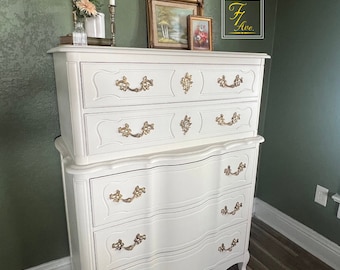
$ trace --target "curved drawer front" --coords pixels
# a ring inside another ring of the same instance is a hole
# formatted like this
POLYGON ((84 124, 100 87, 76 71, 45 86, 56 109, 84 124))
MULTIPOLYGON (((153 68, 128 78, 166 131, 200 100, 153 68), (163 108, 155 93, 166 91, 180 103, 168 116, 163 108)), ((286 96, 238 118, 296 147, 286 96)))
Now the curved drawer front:
MULTIPOLYGON (((85 115, 85 126, 86 156, 98 155, 98 161, 104 160, 99 155, 105 154, 112 159, 141 154, 145 154, 167 150, 170 150, 209 143, 214 143, 228 139, 250 137, 257 134, 257 124, 258 114, 257 103, 221 104, 208 106, 203 109, 194 105, 168 109, 164 108, 152 109, 147 109, 139 111, 130 111, 106 113, 88 114, 85 115)), ((81 132, 78 136, 85 136, 81 132)))
POLYGON ((216 228, 213 230, 206 230, 206 224, 210 221, 202 218, 212 218, 214 217, 202 216, 195 212, 195 216, 189 215, 179 218, 174 218, 152 219, 139 226, 130 226, 114 227, 94 233, 94 238, 96 249, 96 254, 97 269, 112 269, 116 270, 131 269, 153 269, 157 270, 172 269, 217 269, 215 267, 232 258, 242 255, 244 252, 244 247, 246 239, 246 223, 232 227, 226 228, 216 228))
POLYGON ((181 212, 200 208, 202 204, 223 201, 223 205, 219 205, 218 214, 223 208, 228 207, 227 212, 233 212, 238 202, 243 205, 234 215, 218 215, 224 223, 240 221, 232 219, 244 218, 244 214, 247 208, 246 190, 232 194, 226 198, 219 198, 224 194, 228 194, 230 188, 243 186, 251 183, 254 177, 255 148, 232 152, 221 156, 214 156, 197 162, 179 165, 165 166, 144 170, 140 170, 98 178, 91 179, 91 184, 93 219, 94 226, 102 225, 107 223, 120 224, 147 218, 152 215, 181 212))
POLYGON ((130 105, 135 105, 176 102, 219 99, 224 98, 251 97, 255 97, 259 95, 261 84, 261 78, 260 76, 262 67, 258 66, 241 66, 215 65, 211 68, 207 68, 207 65, 193 65, 154 64, 141 64, 137 63, 133 65, 124 63, 81 63, 83 98, 84 108, 116 107, 130 105))

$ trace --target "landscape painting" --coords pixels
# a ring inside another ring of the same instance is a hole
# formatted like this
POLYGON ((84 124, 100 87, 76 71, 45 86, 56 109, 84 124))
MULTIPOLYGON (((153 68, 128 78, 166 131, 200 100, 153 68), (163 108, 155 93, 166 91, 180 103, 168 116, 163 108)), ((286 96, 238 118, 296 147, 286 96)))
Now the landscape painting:
POLYGON ((155 1, 151 1, 149 16, 149 47, 162 48, 181 48, 185 49, 188 48, 187 21, 188 15, 198 15, 198 8, 197 4, 190 3, 178 1, 179 2, 155 1))

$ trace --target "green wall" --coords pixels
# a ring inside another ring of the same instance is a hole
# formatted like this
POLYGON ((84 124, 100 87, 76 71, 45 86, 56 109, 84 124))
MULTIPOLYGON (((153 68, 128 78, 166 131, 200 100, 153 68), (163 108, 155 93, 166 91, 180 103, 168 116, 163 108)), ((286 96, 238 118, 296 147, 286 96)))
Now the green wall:
MULTIPOLYGON (((72 32, 71 1, 33 0, 28 1, 13 0, 1 2, 0 21, 0 147, 0 269, 19 270, 38 265, 56 259, 69 256, 59 157, 54 147, 54 140, 60 133, 59 127, 52 56, 46 53, 49 49, 58 45, 58 37, 72 32)), ((262 40, 220 40, 220 0, 205 0, 205 15, 213 17, 213 32, 215 50, 230 51, 272 52, 276 6, 276 0, 266 0, 266 38, 262 40)), ((136 47, 146 47, 147 42, 146 15, 145 1, 139 0, 117 0, 117 46, 136 47)), ((270 66, 270 61, 267 63, 264 96, 266 98, 270 66)), ((108 15, 106 11, 108 25, 108 15)), ((107 36, 109 31, 107 26, 107 36)))
POLYGON ((70 4, 63 1, 32 0, 28 1, 12 0, 1 2, 0 23, 0 141, 1 150, 0 155, 0 268, 8 270, 18 270, 50 260, 68 255, 67 238, 60 169, 58 156, 53 144, 54 138, 60 133, 58 123, 55 88, 54 83, 53 64, 50 57, 46 55, 46 51, 57 42, 58 35, 69 30, 69 25, 60 19, 71 11, 70 4))
POLYGON ((336 218, 337 207, 334 201, 329 198, 327 208, 314 203, 315 188, 317 184, 328 188, 332 193, 340 191, 340 140, 340 55, 339 51, 340 37, 339 33, 340 23, 338 12, 340 8, 340 1, 332 0, 325 3, 314 0, 283 0, 278 2, 275 38, 270 81, 264 133, 266 140, 262 147, 262 151, 257 191, 257 196, 271 205, 340 245, 340 220, 336 218))

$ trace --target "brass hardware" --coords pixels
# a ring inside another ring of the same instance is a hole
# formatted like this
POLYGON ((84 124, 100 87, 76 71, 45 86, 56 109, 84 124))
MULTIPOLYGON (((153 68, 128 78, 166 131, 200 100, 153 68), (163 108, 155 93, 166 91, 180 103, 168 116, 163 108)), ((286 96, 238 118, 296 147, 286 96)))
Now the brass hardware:
POLYGON ((122 201, 126 203, 130 203, 135 199, 139 197, 144 193, 146 193, 146 191, 145 187, 140 188, 139 186, 136 186, 133 192, 133 197, 125 199, 122 198, 123 196, 119 190, 117 190, 114 194, 110 194, 109 197, 109 199, 115 201, 113 202, 117 202, 122 201))
POLYGON ((241 162, 238 167, 238 170, 235 172, 231 172, 230 164, 224 171, 224 172, 227 176, 232 175, 237 176, 246 168, 246 164, 242 162, 241 162))
POLYGON ((125 76, 124 75, 122 80, 116 80, 116 86, 119 86, 119 89, 123 91, 127 91, 127 90, 135 92, 139 92, 149 90, 151 85, 152 87, 153 85, 153 80, 150 80, 146 77, 148 76, 144 76, 142 81, 140 84, 141 87, 139 88, 130 88, 130 84, 125 76))
POLYGON ((222 114, 221 113, 219 117, 216 117, 216 122, 219 124, 217 125, 222 125, 222 126, 224 125, 231 126, 237 123, 240 118, 240 114, 237 114, 235 111, 232 117, 230 122, 225 122, 224 115, 222 114))
POLYGON ((131 133, 131 129, 130 129, 128 124, 126 122, 124 126, 125 127, 120 127, 118 128, 118 132, 122 134, 122 136, 127 137, 131 136, 137 138, 139 138, 150 133, 152 129, 153 131, 154 129, 154 124, 149 124, 147 120, 146 123, 145 121, 141 130, 143 131, 141 133, 133 134, 131 133))
POLYGON ((225 248, 225 246, 223 242, 222 244, 218 249, 219 252, 225 252, 223 251, 231 252, 234 247, 236 246, 239 241, 239 239, 235 239, 235 237, 232 242, 230 247, 229 248, 225 248))
POLYGON ((186 115, 184 119, 184 121, 183 119, 180 123, 180 125, 184 134, 185 135, 189 130, 191 125, 192 125, 191 121, 191 117, 189 117, 186 115))
POLYGON ((224 75, 223 74, 222 78, 218 78, 217 82, 219 83, 220 87, 225 88, 234 88, 240 86, 241 83, 243 83, 243 78, 242 78, 238 75, 237 74, 234 80, 233 84, 229 85, 228 85, 224 75))
POLYGON ((185 77, 182 77, 181 82, 182 87, 185 93, 186 95, 187 93, 191 87, 192 83, 193 83, 192 79, 192 75, 190 75, 187 73, 186 72, 185 77))
POLYGON ((242 203, 237 202, 235 206, 233 211, 229 212, 227 206, 226 206, 222 209, 221 210, 221 214, 224 215, 235 215, 237 211, 239 211, 242 206, 242 203))
POLYGON ((112 246, 113 249, 119 250, 124 249, 130 251, 134 249, 134 247, 142 243, 143 240, 146 240, 146 235, 137 234, 134 240, 134 244, 131 245, 127 247, 124 247, 125 244, 124 243, 120 238, 117 242, 118 243, 113 243, 112 246))

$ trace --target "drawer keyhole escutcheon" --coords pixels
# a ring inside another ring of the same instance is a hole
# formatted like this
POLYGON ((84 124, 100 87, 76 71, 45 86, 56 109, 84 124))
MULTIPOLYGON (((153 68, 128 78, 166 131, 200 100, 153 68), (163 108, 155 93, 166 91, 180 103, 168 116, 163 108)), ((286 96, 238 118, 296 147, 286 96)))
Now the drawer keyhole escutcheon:
POLYGON ((150 81, 145 75, 140 83, 140 88, 130 88, 130 84, 128 81, 126 75, 125 77, 124 75, 122 80, 116 80, 116 86, 118 86, 120 90, 124 91, 128 91, 137 92, 145 91, 149 90, 152 85, 153 87, 153 82, 152 78, 150 81))
POLYGON ((187 114, 183 120, 181 120, 180 125, 184 134, 185 135, 189 130, 192 124, 191 119, 191 117, 188 117, 187 114))
POLYGON ((246 163, 241 162, 238 167, 237 171, 233 172, 231 171, 231 167, 229 164, 228 166, 224 171, 224 173, 228 176, 232 175, 234 176, 238 176, 246 167, 246 163))
POLYGON ((239 211, 242 206, 242 203, 238 202, 237 202, 235 206, 233 211, 229 212, 228 208, 227 207, 226 205, 222 210, 221 208, 221 214, 224 215, 235 215, 237 211, 239 211))
POLYGON ((229 248, 226 248, 223 242, 222 244, 218 249, 219 252, 225 252, 223 251, 230 252, 231 252, 234 247, 236 246, 239 241, 239 239, 236 239, 234 238, 229 248))
POLYGON ((131 136, 137 138, 139 138, 150 133, 152 129, 153 131, 154 129, 154 124, 149 124, 147 120, 146 122, 144 122, 141 133, 139 133, 133 134, 131 129, 129 128, 129 124, 125 123, 124 127, 120 127, 118 128, 118 132, 122 134, 122 136, 127 137, 131 136))
POLYGON ((231 126, 237 123, 241 118, 240 119, 240 114, 238 114, 235 112, 234 112, 230 122, 225 122, 224 115, 222 114, 221 113, 219 117, 216 117, 216 122, 219 124, 217 125, 226 126, 231 126))
POLYGON ((225 88, 233 88, 237 87, 241 85, 242 82, 243 84, 243 78, 238 75, 237 74, 234 80, 233 84, 228 85, 227 81, 226 80, 225 75, 223 75, 220 79, 219 77, 217 81, 220 86, 220 87, 225 88))
POLYGON ((182 87, 185 93, 186 95, 187 93, 190 89, 193 83, 192 79, 192 75, 189 75, 189 73, 186 73, 184 77, 182 77, 181 82, 182 87))
POLYGON ((114 194, 110 194, 109 197, 109 199, 115 202, 119 202, 121 201, 126 203, 130 203, 135 199, 139 197, 144 193, 146 193, 146 188, 144 187, 140 188, 139 186, 136 186, 133 192, 133 196, 129 198, 124 199, 122 194, 121 194, 120 190, 117 190, 114 194))
POLYGON ((116 242, 118 243, 113 243, 112 246, 113 249, 120 250, 124 249, 128 251, 130 251, 134 249, 137 245, 141 244, 143 240, 146 240, 146 235, 137 234, 134 240, 134 244, 131 245, 126 247, 125 246, 124 242, 120 239, 116 242))

